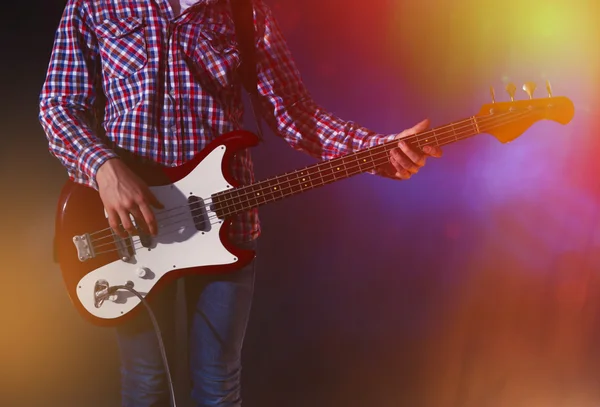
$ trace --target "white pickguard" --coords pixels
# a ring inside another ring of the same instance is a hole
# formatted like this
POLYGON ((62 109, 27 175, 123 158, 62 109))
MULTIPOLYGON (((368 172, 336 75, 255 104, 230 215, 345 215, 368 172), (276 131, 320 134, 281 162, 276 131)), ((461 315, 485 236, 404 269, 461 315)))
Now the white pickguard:
POLYGON ((184 178, 174 184, 150 188, 165 208, 155 212, 159 227, 158 236, 154 237, 151 249, 141 247, 140 243, 135 244, 136 249, 133 257, 128 262, 120 260, 101 267, 89 273, 78 282, 77 295, 82 304, 89 313, 98 318, 111 319, 125 315, 140 303, 139 299, 128 291, 120 290, 112 301, 106 300, 98 309, 94 303, 94 288, 97 281, 106 280, 110 286, 123 285, 133 281, 133 288, 145 297, 162 277, 174 270, 193 267, 231 264, 239 260, 222 245, 219 235, 222 224, 208 205, 205 211, 211 220, 209 229, 202 231, 196 229, 188 203, 188 197, 194 196, 209 200, 212 194, 231 188, 221 173, 222 160, 226 150, 224 145, 212 151, 195 169, 184 178), (137 273, 140 268, 147 269, 145 277, 139 277, 137 273))

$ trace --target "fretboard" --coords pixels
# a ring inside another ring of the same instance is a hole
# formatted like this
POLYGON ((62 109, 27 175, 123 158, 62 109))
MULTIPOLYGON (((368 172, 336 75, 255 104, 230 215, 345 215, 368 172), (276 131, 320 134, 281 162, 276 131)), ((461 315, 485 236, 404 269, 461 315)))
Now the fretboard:
MULTIPOLYGON (((218 216, 222 218, 237 214, 262 205, 296 195, 309 190, 363 173, 373 171, 387 163, 389 159, 389 152, 398 145, 398 140, 388 142, 337 158, 325 161, 294 171, 238 188, 221 192, 213 195, 213 206, 218 216)), ((482 133, 477 117, 472 117, 429 130, 406 138, 411 145, 419 149, 429 145, 434 146, 442 146, 482 133)))

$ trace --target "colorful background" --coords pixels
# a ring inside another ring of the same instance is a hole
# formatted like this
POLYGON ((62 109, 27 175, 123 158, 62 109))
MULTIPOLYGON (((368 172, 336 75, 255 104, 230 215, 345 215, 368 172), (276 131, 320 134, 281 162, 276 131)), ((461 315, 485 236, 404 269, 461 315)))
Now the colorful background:
MULTIPOLYGON (((255 304, 245 347, 245 406, 257 406, 590 407, 600 405, 600 351, 600 159, 600 3, 591 1, 387 0, 360 1, 338 0, 270 1, 315 101, 336 114, 383 133, 396 133, 428 116, 436 127, 474 114, 490 100, 489 87, 494 85, 497 100, 507 101, 506 83, 537 82, 536 97, 546 97, 544 81, 551 80, 554 95, 568 96, 576 105, 575 119, 566 126, 542 121, 508 145, 486 134, 445 147, 443 159, 432 159, 412 180, 402 183, 365 174, 264 208, 255 304)), ((3 265, 0 305, 0 406, 118 406, 118 359, 112 331, 86 324, 71 307, 51 255, 55 203, 66 174, 47 152, 45 137, 37 122, 37 100, 64 1, 33 1, 6 12, 3 40, 1 121, 0 174, 2 182, 0 253, 3 265)), ((272 135, 254 153, 259 179, 314 162, 272 135)))

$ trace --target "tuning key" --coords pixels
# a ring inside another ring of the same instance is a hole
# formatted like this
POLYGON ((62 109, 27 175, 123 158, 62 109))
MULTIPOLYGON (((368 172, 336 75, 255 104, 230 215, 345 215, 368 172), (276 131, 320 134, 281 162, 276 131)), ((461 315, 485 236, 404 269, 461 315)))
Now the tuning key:
POLYGON ((551 84, 550 84, 549 80, 546 80, 546 88, 548 93, 548 97, 551 98, 553 97, 552 92, 551 84))
POLYGON ((490 92, 492 100, 492 103, 496 103, 495 96, 495 91, 493 86, 490 86, 490 92))
POLYGON ((523 90, 529 95, 530 99, 533 99, 534 92, 537 86, 534 82, 526 82, 523 86, 523 90))
POLYGON ((509 95, 511 99, 511 101, 514 101, 514 98, 517 87, 512 83, 508 83, 505 88, 509 95))

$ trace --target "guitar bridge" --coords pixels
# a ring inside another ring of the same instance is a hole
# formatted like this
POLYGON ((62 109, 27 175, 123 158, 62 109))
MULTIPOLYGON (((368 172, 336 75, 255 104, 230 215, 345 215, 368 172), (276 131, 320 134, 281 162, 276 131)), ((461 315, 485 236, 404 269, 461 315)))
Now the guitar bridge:
POLYGON ((78 236, 73 236, 73 242, 77 250, 77 254, 80 261, 84 262, 91 259, 95 257, 95 253, 91 241, 90 236, 87 232, 86 234, 78 236))

